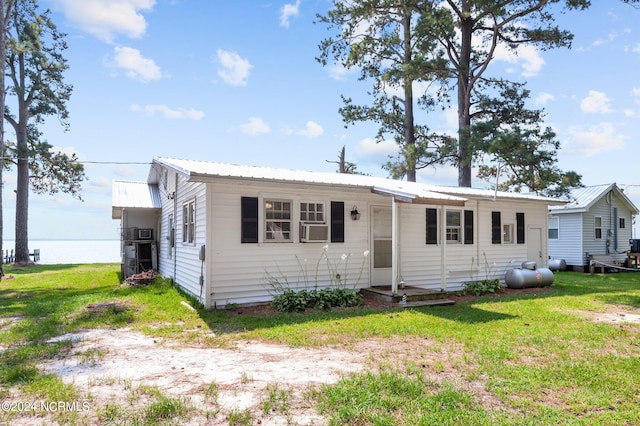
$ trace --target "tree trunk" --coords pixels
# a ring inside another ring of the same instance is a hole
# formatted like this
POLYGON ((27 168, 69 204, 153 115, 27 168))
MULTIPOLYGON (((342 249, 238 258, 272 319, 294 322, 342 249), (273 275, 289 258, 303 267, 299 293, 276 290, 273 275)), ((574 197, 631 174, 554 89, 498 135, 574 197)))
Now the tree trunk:
MULTIPOLYGON (((15 262, 30 262, 28 243, 28 208, 29 186, 29 159, 28 144, 27 125, 29 118, 29 111, 27 105, 25 93, 21 93, 18 97, 18 125, 16 129, 17 172, 16 195, 15 238, 15 262)), ((24 53, 18 54, 18 65, 20 68, 20 78, 24 80, 25 72, 25 62, 24 53)), ((21 81, 20 87, 25 88, 25 82, 21 81)))
MULTIPOLYGON (((24 127, 24 134, 17 136, 17 153, 18 157, 17 166, 16 207, 15 226, 15 262, 26 262, 30 261, 28 243, 28 208, 29 186, 29 170, 26 135, 26 124, 24 127)), ((20 133, 23 133, 21 128, 20 133)))
POLYGON ((463 187, 471 187, 471 172, 473 153, 473 149, 471 143, 470 124, 471 126, 470 103, 471 93, 470 89, 471 83, 471 61, 473 21, 470 16, 470 7, 468 1, 462 1, 462 8, 463 15, 461 18, 461 49, 458 80, 458 132, 459 136, 458 147, 458 186, 463 187))
MULTIPOLYGON (((3 209, 3 168, 5 148, 4 139, 4 118, 6 94, 5 87, 5 74, 3 71, 0 75, 0 279, 5 276, 3 267, 4 257, 3 238, 4 232, 3 209)), ((6 52, 6 31, 8 14, 5 14, 5 9, 8 9, 5 0, 0 0, 0 69, 5 70, 6 52)))
MULTIPOLYGON (((413 94, 413 81, 414 79, 412 75, 405 76, 404 80, 405 132, 405 146, 404 146, 406 166, 406 172, 407 181, 416 182, 416 166, 415 133, 413 94)), ((412 60, 412 54, 411 13, 404 13, 404 64, 410 64, 412 60)))

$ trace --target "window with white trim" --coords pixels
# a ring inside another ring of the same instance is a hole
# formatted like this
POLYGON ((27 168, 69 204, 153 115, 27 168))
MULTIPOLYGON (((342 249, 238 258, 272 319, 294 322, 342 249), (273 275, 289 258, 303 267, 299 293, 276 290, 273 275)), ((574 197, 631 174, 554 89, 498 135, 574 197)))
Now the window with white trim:
POLYGON ((183 204, 183 243, 195 243, 195 200, 190 201, 190 202, 183 204))
POLYGON ((264 204, 265 212, 265 241, 270 242, 274 242, 283 241, 287 242, 292 241, 292 214, 291 210, 292 202, 285 200, 275 200, 267 199, 264 204))
POLYGON ((551 240, 558 240, 559 238, 559 218, 557 217, 552 217, 548 219, 548 238, 551 240))
POLYGON ((461 232, 462 226, 461 215, 461 211, 457 210, 448 210, 446 213, 446 242, 461 242, 461 232))
POLYGON ((503 236, 502 240, 504 244, 513 244, 514 242, 514 225, 513 223, 509 223, 507 224, 503 224, 503 236))
POLYGON ((323 203, 316 203, 300 202, 300 221, 304 222, 315 223, 325 223, 325 212, 323 203))
POLYGON ((598 216, 594 217, 594 235, 595 239, 602 239, 602 217, 598 216))

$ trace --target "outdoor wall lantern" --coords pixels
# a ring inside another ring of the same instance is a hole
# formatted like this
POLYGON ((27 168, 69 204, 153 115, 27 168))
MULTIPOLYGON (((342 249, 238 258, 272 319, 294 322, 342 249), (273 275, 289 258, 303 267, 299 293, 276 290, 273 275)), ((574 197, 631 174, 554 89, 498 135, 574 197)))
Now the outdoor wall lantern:
POLYGON ((359 220, 361 215, 358 211, 357 208, 357 206, 353 206, 352 210, 351 211, 351 216, 352 220, 359 220))

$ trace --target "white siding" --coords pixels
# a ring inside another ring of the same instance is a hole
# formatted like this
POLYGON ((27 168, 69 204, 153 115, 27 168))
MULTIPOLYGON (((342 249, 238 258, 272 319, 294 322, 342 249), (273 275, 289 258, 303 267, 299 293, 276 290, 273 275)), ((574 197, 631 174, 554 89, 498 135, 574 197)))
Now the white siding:
MULTIPOLYGON (((173 278, 174 282, 193 295, 200 297, 200 274, 203 267, 204 283, 201 301, 210 308, 223 308, 228 304, 248 304, 269 301, 274 297, 270 281, 276 280, 291 289, 318 288, 340 285, 356 289, 369 287, 372 256, 365 256, 365 252, 371 250, 371 206, 391 206, 391 198, 359 189, 337 188, 323 185, 273 183, 261 181, 222 179, 207 183, 190 183, 179 174, 176 187, 176 174, 169 173, 166 188, 161 187, 163 211, 160 223, 159 270, 162 275, 173 278), (330 223, 330 201, 344 202, 345 216, 345 243, 299 243, 299 202, 325 203, 325 222, 330 223), (293 242, 264 242, 264 199, 291 200, 293 215, 293 242), (259 198, 259 243, 241 243, 241 200, 242 196, 259 198), (196 242, 192 244, 182 243, 182 205, 192 199, 196 199, 196 242), (174 253, 169 253, 169 214, 174 214, 176 233, 174 253), (206 260, 203 264, 198 258, 199 248, 206 243, 206 260), (352 221, 349 213, 354 205, 360 213, 360 220, 352 221)), ((398 276, 409 285, 438 290, 454 291, 463 288, 465 282, 476 279, 495 278, 503 279, 506 270, 518 266, 527 259, 528 244, 491 244, 491 211, 501 211, 502 223, 513 223, 515 236, 516 212, 525 213, 525 228, 542 228, 542 250, 546 260, 547 218, 547 204, 530 201, 495 201, 483 199, 469 201, 465 207, 448 207, 398 203, 399 225, 399 259, 398 276), (437 245, 426 245, 426 208, 437 208, 441 217, 447 209, 474 211, 474 244, 442 244, 442 234, 437 245)))
POLYGON ((390 199, 360 191, 336 191, 326 187, 315 188, 308 185, 245 183, 231 183, 211 184, 210 200, 208 204, 210 228, 207 262, 209 266, 207 280, 211 298, 210 306, 220 308, 231 303, 246 304, 272 300, 271 280, 275 280, 293 289, 324 287, 337 284, 335 275, 340 274, 340 284, 350 288, 369 287, 369 267, 370 257, 365 257, 364 252, 369 249, 368 226, 368 203, 379 201, 390 203, 390 199), (345 215, 345 243, 318 242, 304 243, 299 242, 299 202, 324 202, 327 224, 330 219, 330 201, 344 201, 345 215), (265 199, 291 200, 293 213, 293 242, 264 242, 264 219, 263 208, 265 199), (242 196, 259 198, 259 243, 241 243, 241 200, 242 196), (352 221, 349 213, 354 205, 362 213, 359 221, 352 221))
POLYGON ((589 211, 583 215, 584 225, 583 233, 585 252, 592 254, 611 254, 616 260, 623 261, 627 258, 625 251, 629 249, 629 240, 632 236, 631 213, 622 203, 617 197, 605 195, 593 205, 589 211), (594 226, 596 216, 602 217, 602 239, 595 239, 594 226), (624 216, 626 225, 624 229, 619 228, 619 218, 624 216), (617 208, 617 218, 614 218, 614 208, 617 208))
POLYGON ((518 203, 494 201, 472 200, 464 207, 446 207, 422 205, 401 204, 400 256, 401 260, 400 277, 408 285, 437 290, 455 291, 463 288, 467 281, 497 278, 503 280, 507 270, 520 266, 522 262, 527 260, 528 250, 527 234, 525 231, 525 244, 509 243, 492 244, 491 235, 491 212, 500 210, 502 224, 509 223, 514 224, 514 238, 515 240, 516 213, 525 213, 525 228, 542 228, 542 244, 543 258, 546 258, 546 227, 547 209, 546 205, 522 202, 518 203), (474 214, 474 244, 452 243, 446 244, 443 258, 442 218, 446 210, 472 210, 474 214), (426 207, 439 209, 438 244, 426 244, 426 207), (443 268, 445 276, 441 276, 443 268))
MULTIPOLYGON (((159 271, 161 275, 172 278, 174 282, 187 292, 199 298, 201 293, 200 280, 201 271, 206 266, 199 259, 199 248, 206 243, 206 212, 207 208, 206 191, 206 184, 186 182, 184 178, 173 173, 169 173, 166 188, 160 187, 163 210, 161 221, 161 229, 159 241, 159 271), (195 199, 195 239, 193 243, 183 242, 183 225, 182 208, 184 204, 195 199), (174 217, 175 233, 175 244, 173 253, 169 253, 170 248, 169 239, 169 217, 172 213, 174 217), (177 187, 175 183, 176 175, 178 180, 177 187)), ((205 291, 203 287, 201 301, 205 304, 205 291)))
POLYGON ((572 213, 570 214, 561 214, 554 216, 558 218, 558 239, 549 239, 549 256, 553 259, 564 259, 567 265, 572 266, 584 266, 585 250, 583 244, 582 213, 572 213))

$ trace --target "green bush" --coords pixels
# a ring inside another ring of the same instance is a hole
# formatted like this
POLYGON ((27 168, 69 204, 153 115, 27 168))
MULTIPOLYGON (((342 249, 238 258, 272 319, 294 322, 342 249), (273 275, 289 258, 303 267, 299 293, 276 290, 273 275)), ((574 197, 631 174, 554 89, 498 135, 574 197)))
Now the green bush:
POLYGON ((290 289, 284 289, 281 294, 275 296, 272 302, 272 306, 280 312, 302 312, 308 309, 326 310, 335 307, 351 307, 360 305, 363 299, 362 295, 354 289, 332 288, 327 288, 319 290, 315 289, 311 290, 303 290, 296 292, 290 289))
POLYGON ((497 293, 503 290, 504 288, 499 279, 483 279, 485 280, 473 281, 465 283, 464 294, 472 294, 476 296, 480 296, 489 293, 497 293))

